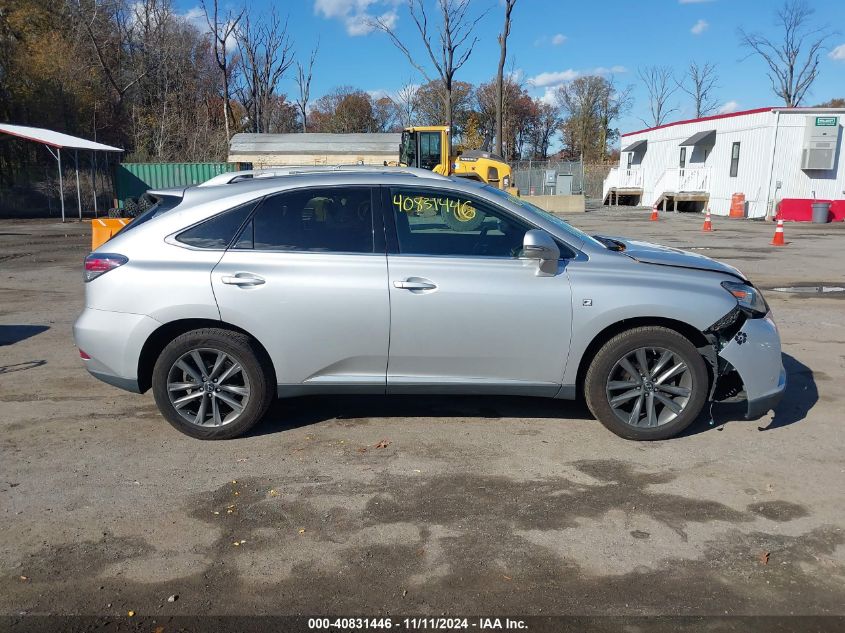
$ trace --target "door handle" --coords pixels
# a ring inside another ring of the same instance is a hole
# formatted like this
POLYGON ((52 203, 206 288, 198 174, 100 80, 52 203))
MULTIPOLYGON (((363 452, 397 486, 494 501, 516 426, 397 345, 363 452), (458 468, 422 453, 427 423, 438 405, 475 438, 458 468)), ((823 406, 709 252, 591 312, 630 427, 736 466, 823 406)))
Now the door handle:
POLYGON ((429 290, 436 289, 437 285, 431 282, 412 280, 393 281, 394 287, 398 289, 417 290, 429 290))
POLYGON ((226 275, 221 278, 222 284, 242 286, 256 286, 266 283, 263 277, 249 273, 237 273, 232 276, 226 275))

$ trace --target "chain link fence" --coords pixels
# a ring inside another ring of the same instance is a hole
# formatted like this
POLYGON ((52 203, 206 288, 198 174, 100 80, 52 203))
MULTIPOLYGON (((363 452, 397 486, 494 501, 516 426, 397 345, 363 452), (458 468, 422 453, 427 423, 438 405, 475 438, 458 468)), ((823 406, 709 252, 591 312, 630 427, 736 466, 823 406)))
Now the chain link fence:
POLYGON ((604 164, 597 164, 595 165, 586 165, 584 168, 584 193, 587 198, 602 199, 603 187, 604 182, 614 165, 604 164))
POLYGON ((601 199, 604 181, 613 165, 604 164, 584 165, 579 161, 531 160, 522 160, 512 164, 513 183, 523 195, 583 194, 587 198, 601 199))
POLYGON ((523 195, 556 195, 579 194, 583 192, 584 173, 582 163, 578 161, 532 160, 522 160, 512 164, 513 183, 523 195))

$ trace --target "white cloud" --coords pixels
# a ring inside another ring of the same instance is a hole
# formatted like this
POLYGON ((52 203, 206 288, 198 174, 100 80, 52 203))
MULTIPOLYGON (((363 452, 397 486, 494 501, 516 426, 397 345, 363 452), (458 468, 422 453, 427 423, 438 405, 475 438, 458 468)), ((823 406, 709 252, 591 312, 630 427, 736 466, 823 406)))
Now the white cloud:
POLYGON ((838 61, 845 61, 845 44, 841 44, 833 49, 828 56, 832 59, 838 61))
POLYGON ((550 105, 556 105, 555 94, 557 87, 546 87, 542 96, 539 97, 539 100, 543 103, 550 105))
POLYGON ((314 13, 326 19, 338 19, 344 22, 347 34, 353 37, 367 35, 374 30, 373 22, 377 19, 390 28, 394 28, 398 20, 398 14, 393 0, 314 0, 314 13), (379 5, 385 5, 389 6, 388 10, 378 15, 370 12, 370 8, 375 8, 379 5))
POLYGON ((562 71, 543 72, 526 80, 531 85, 538 88, 550 87, 554 87, 573 80, 580 76, 591 75, 597 75, 602 76, 606 75, 623 73, 627 72, 627 68, 620 65, 616 65, 609 67, 598 67, 582 71, 573 69, 569 69, 562 71))
POLYGON ((194 6, 186 11, 182 16, 184 20, 190 23, 197 28, 203 30, 207 30, 207 24, 204 11, 200 6, 194 6))
POLYGON ((723 104, 718 110, 718 114, 725 114, 737 111, 740 105, 736 100, 732 100, 723 104))
MULTIPOLYGON (((179 16, 184 20, 192 25, 202 34, 212 34, 204 11, 202 7, 198 5, 189 9, 184 13, 179 16)), ((226 47, 228 52, 236 51, 237 46, 237 40, 234 30, 226 39, 226 47)), ((139 7, 142 6, 140 2, 134 4, 139 7)))
POLYGON ((568 38, 564 35, 560 33, 554 35, 551 39, 552 45, 557 46, 561 45, 566 42, 568 38))
POLYGON ((695 35, 700 35, 709 28, 709 24, 706 20, 700 19, 691 27, 690 32, 695 35))
POLYGON ((524 76, 524 72, 522 68, 517 68, 506 73, 507 78, 517 83, 519 83, 523 80, 524 76))
POLYGON ((610 67, 597 67, 588 73, 584 74, 593 74, 602 76, 604 75, 626 73, 628 69, 624 66, 620 65, 615 65, 610 67))
POLYGON ((535 76, 528 79, 529 83, 537 87, 542 87, 558 85, 574 79, 581 74, 573 69, 568 69, 563 71, 543 72, 535 76))

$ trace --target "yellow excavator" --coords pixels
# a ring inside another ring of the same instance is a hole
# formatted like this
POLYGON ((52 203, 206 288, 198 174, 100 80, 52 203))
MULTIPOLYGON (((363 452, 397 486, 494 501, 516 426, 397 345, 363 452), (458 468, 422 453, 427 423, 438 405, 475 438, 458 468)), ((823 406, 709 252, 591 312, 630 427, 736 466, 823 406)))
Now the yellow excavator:
MULTIPOLYGON (((453 175, 478 180, 518 196, 518 191, 512 184, 511 168, 501 156, 481 150, 469 150, 450 156, 449 130, 447 126, 416 126, 406 128, 402 131, 399 165, 422 168, 447 176, 453 175)), ((457 230, 474 230, 483 220, 483 216, 470 206, 465 205, 448 213, 447 223, 457 230)))

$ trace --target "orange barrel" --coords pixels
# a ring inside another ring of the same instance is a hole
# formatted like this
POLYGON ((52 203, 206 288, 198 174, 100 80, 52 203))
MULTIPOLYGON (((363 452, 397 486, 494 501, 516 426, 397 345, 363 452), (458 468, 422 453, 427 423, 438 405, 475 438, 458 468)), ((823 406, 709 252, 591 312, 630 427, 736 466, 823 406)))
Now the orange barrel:
POLYGON ((745 218, 745 193, 733 193, 731 200, 731 204, 729 217, 736 218, 745 218))
POLYGON ((95 219, 91 221, 92 231, 92 251, 110 239, 115 234, 130 222, 132 218, 104 218, 102 219, 95 219))

